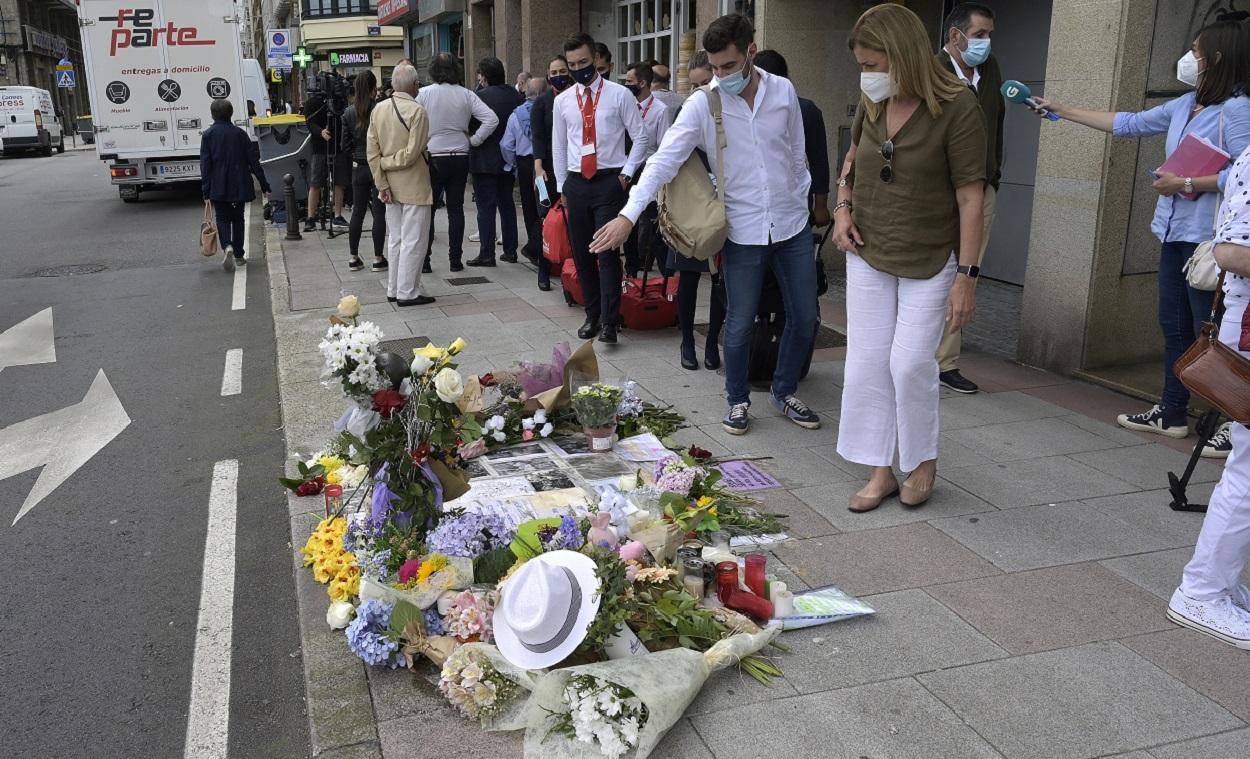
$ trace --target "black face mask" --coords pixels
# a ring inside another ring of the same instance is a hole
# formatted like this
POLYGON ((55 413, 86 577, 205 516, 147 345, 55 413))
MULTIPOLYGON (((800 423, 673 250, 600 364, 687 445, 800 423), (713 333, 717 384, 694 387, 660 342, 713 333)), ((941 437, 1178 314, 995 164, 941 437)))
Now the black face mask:
POLYGON ((593 65, 590 65, 583 68, 571 70, 571 75, 576 81, 584 86, 588 86, 595 78, 598 74, 593 65))
POLYGON ((623 85, 636 97, 638 96, 641 90, 640 85, 636 84, 631 84, 627 83, 623 85))
POLYGON ((573 84, 573 78, 566 74, 561 74, 550 77, 548 80, 552 87, 561 91, 567 88, 573 84))

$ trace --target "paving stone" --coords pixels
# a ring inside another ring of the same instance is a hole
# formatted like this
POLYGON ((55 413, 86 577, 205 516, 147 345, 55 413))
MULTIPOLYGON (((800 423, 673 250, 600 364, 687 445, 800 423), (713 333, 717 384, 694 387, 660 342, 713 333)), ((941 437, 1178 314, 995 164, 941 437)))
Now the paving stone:
POLYGON ((751 495, 761 501, 763 510, 787 515, 784 521, 787 534, 794 538, 807 538, 833 534, 838 531, 829 522, 813 509, 786 490, 754 491, 751 495))
POLYGON ((385 759, 410 759, 414 757, 491 757, 495 759, 520 759, 523 755, 523 733, 519 731, 509 732, 487 732, 481 729, 477 722, 464 719, 448 707, 443 712, 404 717, 377 723, 377 731, 385 759))
POLYGON ((1013 461, 1101 450, 1116 447, 1117 443, 1082 429, 1059 418, 1045 418, 1026 421, 986 425, 945 432, 947 437, 995 461, 1013 461))
POLYGON ((380 745, 374 740, 363 743, 328 750, 317 754, 315 759, 381 759, 382 755, 380 745))
POLYGON ((943 470, 941 476, 998 508, 1003 509, 1039 504, 1088 499, 1103 496, 1137 491, 1141 488, 1066 457, 1056 457, 943 470))
POLYGON ((965 581, 928 588, 928 592, 998 644, 1014 654, 1023 654, 1166 629, 1170 627, 1158 598, 1097 564, 1076 564, 965 581))
MULTIPOLYGON (((686 711, 688 717, 733 709, 749 704, 761 703, 789 697, 800 694, 790 676, 773 680, 770 686, 765 686, 733 665, 711 675, 698 695, 686 711)), ((780 654, 776 662, 783 671, 791 672, 804 664, 790 654, 780 654)), ((782 639, 777 640, 787 646, 782 639)))
MULTIPOLYGON (((720 398, 722 402, 722 414, 725 409, 723 379, 717 375, 706 372, 686 372, 682 374, 674 373, 681 370, 675 368, 673 373, 657 376, 639 379, 639 384, 659 397, 667 399, 684 398, 703 395, 720 398)), ((765 394, 758 394, 752 401, 767 403, 765 394)))
POLYGON ((956 517, 930 521, 931 525, 942 530, 1001 569, 1010 572, 1100 559, 1167 548, 1172 544, 1155 533, 1082 502, 1024 507, 966 517, 956 517))
POLYGON ((986 425, 1069 415, 1069 411, 1021 392, 1011 391, 998 393, 981 393, 940 400, 940 428, 944 432, 986 425))
POLYGON ((433 665, 423 662, 418 669, 418 674, 406 669, 398 670, 381 669, 372 667, 368 668, 369 683, 376 720, 381 722, 400 717, 443 711, 448 702, 426 678, 434 672, 433 665))
POLYGON ((1099 562, 1105 567, 1162 599, 1167 600, 1179 585, 1183 568, 1193 555, 1193 547, 1178 548, 1115 558, 1099 562))
POLYGON ((865 479, 834 481, 818 486, 794 489, 794 494, 808 504, 841 531, 869 530, 925 521, 937 518, 996 511, 992 505, 939 477, 930 500, 918 507, 903 506, 896 496, 888 499, 877 509, 863 513, 850 512, 847 505, 850 497, 864 485, 865 479))
POLYGON ((814 486, 844 480, 859 479, 813 451, 804 449, 778 450, 770 459, 756 461, 757 466, 769 472, 786 487, 814 486))
MULTIPOLYGON (((1167 631, 1128 638, 1120 641, 1176 678, 1220 704, 1242 720, 1250 721, 1250 658, 1246 652, 1189 629, 1175 627, 1167 631)), ((1243 756, 1250 755, 1250 742, 1243 745, 1243 756)))
MULTIPOLYGON (((1155 489, 1168 486, 1167 472, 1171 471, 1180 474, 1184 469, 1188 460, 1187 455, 1158 444, 1153 443, 1144 445, 1087 453, 1075 454, 1070 457, 1086 465, 1104 472, 1136 486, 1140 489, 1155 489)), ((1218 480, 1223 467, 1204 460, 1199 462, 1190 482, 1198 483, 1218 480)))
MULTIPOLYGON (((827 428, 813 431, 801 428, 788 419, 777 415, 771 406, 756 408, 752 416, 749 433, 742 435, 733 435, 724 430, 719 421, 700 427, 704 432, 730 450, 740 455, 779 455, 780 451, 805 448, 828 441, 830 434, 827 428)), ((826 425, 832 425, 834 421, 825 417, 826 425)))
POLYGON ((1004 657, 1007 653, 922 590, 908 590, 869 596, 862 599, 876 610, 875 615, 840 622, 835 625, 807 628, 785 633, 780 641, 791 650, 781 661, 789 680, 799 692, 807 693, 830 690, 1004 657))
POLYGON ((701 429, 694 427, 687 427, 676 431, 671 435, 672 441, 682 448, 687 448, 694 445, 709 451, 714 457, 732 457, 731 451, 718 441, 710 437, 701 429))
POLYGON ((696 717, 691 721, 717 759, 756 759, 762 755, 786 757, 853 759, 857 757, 888 757, 892 759, 934 759, 940 756, 963 759, 985 759, 1002 756, 957 718, 953 712, 911 678, 777 700, 696 717))
POLYGON ((946 535, 924 523, 889 528, 841 534, 790 542, 776 546, 775 552, 787 566, 812 587, 835 585, 850 594, 860 596, 999 574, 998 570, 946 535))
POLYGON ((1069 416, 1061 417, 1064 421, 1123 446, 1132 446, 1150 442, 1144 433, 1139 433, 1080 414, 1074 414, 1069 416))
POLYGON ((1150 755, 1157 759, 1245 759, 1250 745, 1250 729, 1241 729, 1165 746, 1154 747, 1150 751, 1150 755))
POLYGON ((658 759, 665 757, 671 757, 685 759, 715 759, 693 726, 689 719, 682 719, 672 727, 655 748, 652 755, 658 759))
POLYGON ((964 721, 1011 759, 1081 759, 1134 750, 1172 741, 1183 740, 1242 726, 1235 717, 1118 643, 1109 642, 989 662, 916 676, 921 683, 959 715, 964 721))
MULTIPOLYGON (((1203 514, 1198 512, 1179 512, 1168 507, 1173 498, 1167 490, 1153 490, 1098 498, 1085 499, 1085 503, 1098 510, 1118 517, 1165 539, 1170 547, 1189 546, 1195 544, 1203 519, 1203 514)), ((1189 498, 1196 503, 1209 501, 1214 483, 1193 484, 1188 490, 1189 498)))

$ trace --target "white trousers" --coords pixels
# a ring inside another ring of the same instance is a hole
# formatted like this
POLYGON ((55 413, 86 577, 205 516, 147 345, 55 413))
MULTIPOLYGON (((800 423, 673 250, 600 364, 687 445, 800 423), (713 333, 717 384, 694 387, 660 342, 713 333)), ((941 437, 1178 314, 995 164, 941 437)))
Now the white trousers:
POLYGON ((847 312, 848 344, 837 451, 846 461, 882 468, 893 464, 896 447, 903 472, 914 471, 923 462, 937 458, 939 384, 936 351, 943 332, 956 263, 953 256, 939 274, 927 280, 900 278, 875 270, 856 254, 847 253, 847 312))
MULTIPOLYGON (((1192 599, 1209 601, 1227 595, 1237 583, 1250 555, 1250 428, 1235 423, 1231 426, 1233 447, 1209 504, 1193 557, 1184 570, 1181 591, 1192 599)), ((1236 350, 1240 338, 1242 317, 1247 306, 1245 297, 1225 297, 1226 311, 1220 327, 1220 340, 1236 350)))
POLYGON ((432 210, 432 206, 395 203, 386 204, 387 248, 389 262, 387 296, 403 300, 411 300, 425 294, 421 287, 422 263, 432 210))

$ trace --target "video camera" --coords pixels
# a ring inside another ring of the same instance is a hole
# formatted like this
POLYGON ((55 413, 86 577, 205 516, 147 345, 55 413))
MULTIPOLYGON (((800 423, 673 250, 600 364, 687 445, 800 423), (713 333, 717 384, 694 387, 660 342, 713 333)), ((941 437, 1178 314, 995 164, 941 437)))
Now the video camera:
POLYGON ((352 94, 352 87, 350 81, 334 72, 320 72, 315 77, 309 89, 310 106, 316 100, 318 105, 323 105, 331 115, 338 116, 345 112, 352 94))

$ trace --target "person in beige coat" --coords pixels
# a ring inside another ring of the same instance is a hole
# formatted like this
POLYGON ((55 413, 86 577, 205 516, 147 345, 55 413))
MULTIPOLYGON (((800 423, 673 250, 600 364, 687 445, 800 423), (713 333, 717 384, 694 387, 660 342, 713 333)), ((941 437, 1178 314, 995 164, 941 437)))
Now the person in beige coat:
POLYGON ((402 307, 433 303, 435 299, 425 294, 421 286, 421 261, 418 251, 423 254, 431 216, 433 199, 428 165, 425 156, 428 140, 429 122, 426 110, 414 100, 418 85, 417 71, 410 65, 399 65, 392 74, 394 95, 374 108, 367 134, 367 160, 381 199, 386 205, 386 220, 388 232, 388 255, 390 262, 387 291, 388 300, 402 307))

